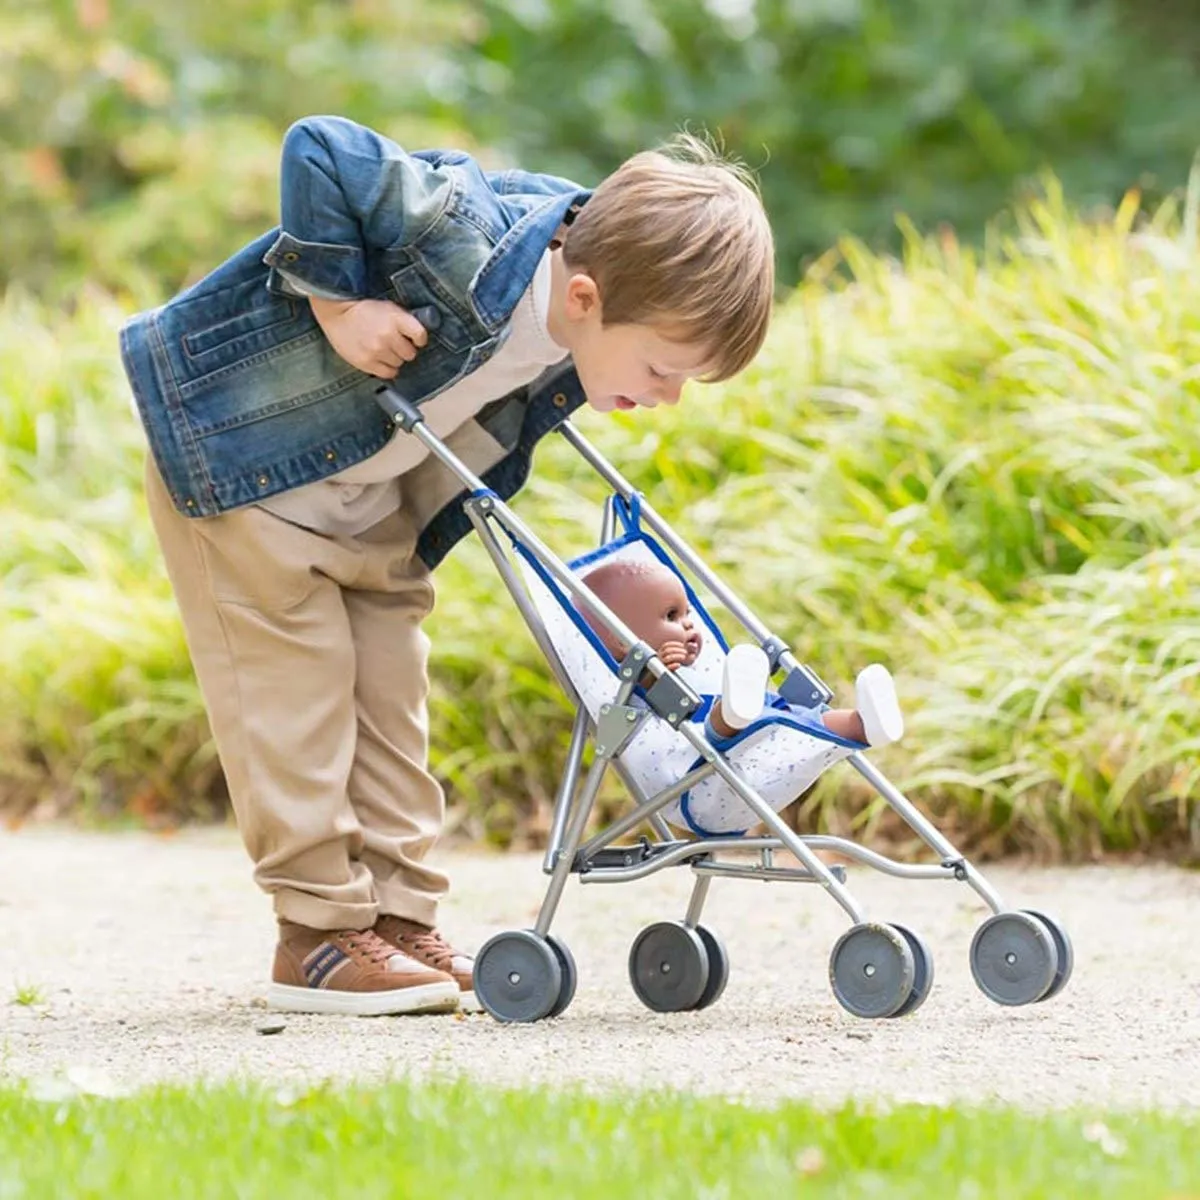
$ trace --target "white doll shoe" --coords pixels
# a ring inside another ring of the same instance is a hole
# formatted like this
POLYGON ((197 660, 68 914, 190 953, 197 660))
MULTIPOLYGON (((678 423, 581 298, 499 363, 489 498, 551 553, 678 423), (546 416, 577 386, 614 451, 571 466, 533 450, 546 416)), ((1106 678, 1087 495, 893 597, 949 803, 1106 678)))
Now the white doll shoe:
POLYGON ((751 644, 740 644, 731 648, 725 658, 721 697, 721 710, 724 721, 730 728, 743 729, 759 717, 765 706, 765 695, 770 676, 769 659, 760 648, 751 644))
POLYGON ((903 736, 904 723, 897 696, 893 677, 883 665, 876 663, 869 665, 860 672, 856 680, 856 703, 864 728, 867 743, 872 746, 882 746, 898 740, 903 736))

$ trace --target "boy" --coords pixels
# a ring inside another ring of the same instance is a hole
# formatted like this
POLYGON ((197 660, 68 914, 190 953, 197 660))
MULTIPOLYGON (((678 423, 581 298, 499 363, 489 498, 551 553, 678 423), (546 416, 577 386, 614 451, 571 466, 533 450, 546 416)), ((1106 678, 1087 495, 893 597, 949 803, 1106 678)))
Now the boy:
POLYGON ((441 829, 444 800, 427 767, 427 641, 419 625, 434 603, 430 571, 470 528, 458 483, 414 438, 398 433, 375 401, 380 381, 391 379, 465 463, 506 500, 525 482, 534 444, 584 402, 601 412, 676 403, 687 379, 725 379, 750 362, 765 336, 774 284, 772 238, 761 203, 741 175, 696 143, 633 157, 591 193, 566 180, 519 171, 488 173, 463 153, 408 152, 348 120, 319 116, 293 125, 283 144, 281 224, 162 308, 134 317, 122 332, 122 354, 148 438, 147 495, 243 839, 255 864, 255 881, 272 896, 280 930, 268 1002, 280 1010, 369 1014, 474 1008, 470 958, 454 949, 436 929, 436 908, 448 881, 424 862, 441 829))

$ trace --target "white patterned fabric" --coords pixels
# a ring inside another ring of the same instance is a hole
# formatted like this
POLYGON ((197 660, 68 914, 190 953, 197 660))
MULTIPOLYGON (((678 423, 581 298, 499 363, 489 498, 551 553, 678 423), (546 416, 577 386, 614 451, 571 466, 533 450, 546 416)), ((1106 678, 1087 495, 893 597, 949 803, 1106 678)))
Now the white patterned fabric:
MULTIPOLYGON (((766 707, 763 715, 724 752, 725 758, 774 811, 782 809, 815 781, 830 766, 848 756, 854 749, 805 732, 804 725, 820 724, 817 713, 766 707)), ((521 560, 529 591, 563 670, 595 722, 602 705, 614 701, 618 684, 616 665, 588 628, 570 598, 523 554, 521 560)), ((722 635, 666 552, 646 534, 637 531, 569 564, 580 579, 602 563, 660 561, 684 580, 695 619, 701 624, 704 637, 702 651, 693 666, 680 668, 677 674, 702 696, 719 695, 727 646, 722 635)), ((649 712, 637 733, 620 753, 619 761, 646 799, 678 781, 700 762, 694 747, 664 720, 649 712)), ((740 833, 757 822, 757 817, 726 782, 713 775, 661 811, 671 824, 707 835, 740 833)))

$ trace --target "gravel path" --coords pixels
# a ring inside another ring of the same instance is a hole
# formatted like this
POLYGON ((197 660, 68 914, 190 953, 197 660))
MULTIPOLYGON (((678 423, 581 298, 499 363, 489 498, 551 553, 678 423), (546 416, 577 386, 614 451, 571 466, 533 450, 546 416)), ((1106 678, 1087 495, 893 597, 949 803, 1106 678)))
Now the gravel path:
MULTIPOLYGON (((656 1015, 641 1007, 628 985, 625 962, 630 943, 643 924, 683 916, 691 877, 673 869, 632 885, 569 887, 555 928, 574 951, 581 975, 577 998, 562 1019, 530 1026, 501 1026, 486 1016, 361 1019, 289 1016, 277 1037, 256 1033, 274 939, 269 906, 252 885, 239 841, 226 829, 166 837, 35 830, 0 835, 0 1078, 107 1080, 118 1087, 158 1080, 250 1077, 291 1084, 323 1078, 370 1080, 397 1074, 462 1075, 507 1085, 536 1081, 610 1087, 666 1085, 764 1100, 787 1096, 835 1102, 849 1096, 934 1102, 999 1100, 1040 1108, 1075 1104, 1200 1108, 1200 875, 1162 868, 995 869, 989 877, 1011 900, 1061 917, 1076 942, 1076 975, 1061 997, 1026 1009, 1000 1009, 975 990, 966 951, 984 909, 968 889, 942 882, 902 882, 858 867, 849 881, 874 918, 903 921, 926 936, 938 964, 933 996, 919 1012, 901 1021, 863 1023, 841 1012, 825 979, 829 949, 846 923, 838 907, 815 887, 715 880, 705 918, 725 939, 734 968, 724 997, 703 1014, 656 1015), (45 1003, 15 1004, 20 987, 37 989, 45 1003)), ((476 945, 495 930, 531 925, 545 885, 536 856, 445 855, 456 888, 444 908, 443 927, 464 945, 476 945)))

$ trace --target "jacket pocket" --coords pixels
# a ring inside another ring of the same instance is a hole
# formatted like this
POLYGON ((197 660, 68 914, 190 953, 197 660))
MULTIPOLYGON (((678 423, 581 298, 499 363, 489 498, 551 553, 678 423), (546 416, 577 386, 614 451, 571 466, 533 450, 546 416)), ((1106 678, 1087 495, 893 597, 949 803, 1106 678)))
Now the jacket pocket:
POLYGON ((198 359, 217 351, 237 356, 238 343, 246 339, 257 340, 259 336, 269 331, 286 332, 284 327, 300 322, 300 303, 293 299, 271 297, 269 303, 250 308, 210 326, 184 334, 182 340, 184 351, 190 358, 198 359))
POLYGON ((487 339, 486 331, 475 336, 434 282, 425 275, 420 266, 413 264, 390 275, 390 283, 397 303, 409 312, 419 309, 432 309, 437 319, 423 321, 430 339, 453 351, 462 352, 470 349, 475 343, 487 339))

